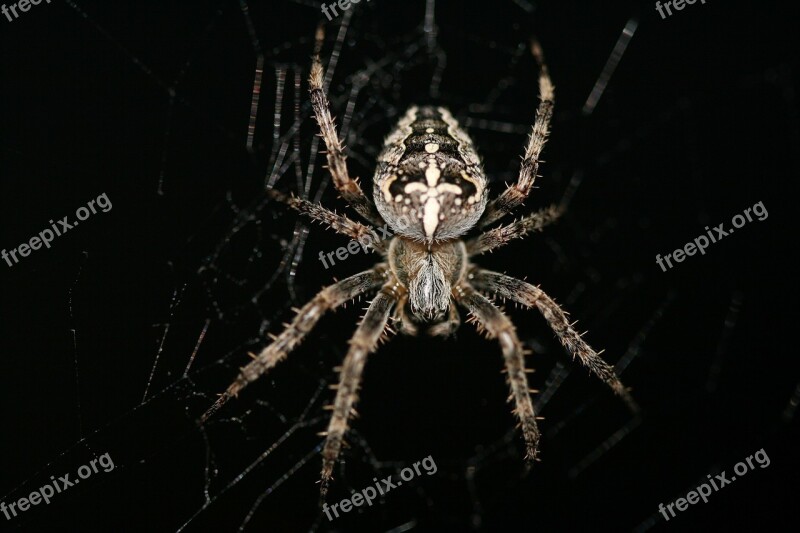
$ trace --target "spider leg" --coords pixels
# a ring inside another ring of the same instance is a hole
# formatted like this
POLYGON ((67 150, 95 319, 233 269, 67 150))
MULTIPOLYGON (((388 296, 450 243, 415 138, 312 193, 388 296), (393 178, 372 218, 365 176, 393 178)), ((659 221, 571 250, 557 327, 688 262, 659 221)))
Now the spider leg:
POLYGON ((230 399, 237 396, 240 391, 264 374, 287 356, 304 338, 313 328, 324 313, 339 306, 361 294, 381 286, 386 280, 385 266, 379 265, 375 268, 352 276, 324 288, 310 301, 300 309, 295 317, 278 336, 271 336, 273 342, 267 346, 249 363, 241 369, 237 378, 208 410, 201 416, 200 423, 204 423, 230 399))
POLYGON ((544 291, 528 283, 506 275, 486 270, 477 269, 470 275, 470 281, 475 287, 519 303, 527 307, 535 306, 544 317, 563 345, 573 357, 577 357, 588 370, 606 383, 626 404, 633 413, 638 413, 640 408, 624 386, 612 367, 601 358, 582 338, 572 327, 568 320, 567 315, 544 291))
POLYGON ((537 109, 535 122, 533 126, 521 165, 517 182, 511 185, 498 197, 489 203, 480 222, 480 227, 485 227, 501 218, 518 206, 527 198, 533 185, 540 162, 539 157, 546 143, 549 132, 549 127, 553 112, 554 100, 554 87, 551 81, 541 48, 537 41, 531 41, 531 51, 539 66, 539 92, 541 101, 537 109))
POLYGON ((532 231, 539 231, 548 225, 557 221, 565 211, 561 205, 552 205, 518 221, 486 231, 478 236, 467 241, 467 250, 470 256, 480 255, 504 245, 512 240, 524 237, 528 233, 532 231))
POLYGON ((454 290, 454 296, 459 303, 468 309, 480 329, 485 329, 491 338, 497 338, 501 346, 505 363, 507 380, 512 393, 507 400, 515 402, 514 413, 518 419, 526 445, 526 460, 531 464, 537 457, 540 434, 536 421, 536 417, 532 403, 526 373, 523 348, 516 334, 513 324, 507 316, 489 300, 468 285, 459 285, 454 290))
POLYGON ((343 215, 338 214, 318 204, 293 196, 288 196, 271 188, 267 193, 274 198, 302 214, 324 224, 333 230, 379 251, 385 251, 386 242, 379 237, 373 228, 354 221, 343 215))
POLYGON ((393 306, 398 299, 394 292, 387 284, 372 301, 350 342, 350 347, 342 365, 338 385, 334 387, 337 391, 332 410, 332 414, 326 434, 326 439, 322 453, 323 459, 321 474, 321 486, 320 497, 323 502, 331 479, 334 465, 341 451, 344 435, 347 429, 349 417, 355 413, 354 406, 358 398, 358 391, 364 366, 368 354, 374 351, 388 321, 393 306))
POLYGON ((337 133, 335 123, 330 112, 330 105, 323 87, 324 79, 324 72, 318 53, 313 58, 309 81, 312 106, 327 151, 326 155, 329 170, 336 188, 344 200, 357 211, 360 215, 373 224, 381 225, 383 221, 372 203, 363 192, 357 180, 350 178, 343 147, 337 133))

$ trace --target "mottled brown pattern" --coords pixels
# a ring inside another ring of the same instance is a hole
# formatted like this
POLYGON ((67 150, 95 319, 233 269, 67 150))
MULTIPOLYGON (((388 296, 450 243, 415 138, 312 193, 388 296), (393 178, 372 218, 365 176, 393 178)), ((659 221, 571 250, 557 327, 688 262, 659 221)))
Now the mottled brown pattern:
POLYGON ((461 237, 477 224, 483 227, 503 217, 522 202, 530 192, 548 132, 553 104, 553 88, 538 44, 534 43, 531 49, 540 66, 539 90, 542 99, 521 166, 519 179, 488 205, 487 181, 472 141, 445 107, 411 106, 387 137, 376 166, 373 201, 366 197, 356 180, 350 178, 343 149, 330 114, 329 103, 322 88, 324 72, 317 56, 313 62, 310 81, 312 106, 327 150, 328 167, 338 192, 371 227, 304 200, 274 192, 273 197, 343 235, 358 240, 377 233, 374 227, 389 226, 396 235, 375 245, 383 260, 373 269, 326 287, 301 309, 291 323, 245 367, 217 402, 202 416, 204 421, 245 387, 283 360, 313 328, 323 313, 359 295, 378 290, 352 338, 341 372, 323 449, 321 496, 324 500, 358 397, 361 378, 368 356, 374 350, 390 319, 401 334, 449 336, 461 324, 457 306, 467 309, 478 328, 500 342, 514 414, 520 422, 528 462, 537 459, 540 435, 526 377, 525 352, 510 319, 482 292, 538 308, 566 349, 594 374, 607 383, 635 412, 638 408, 614 372, 569 324, 566 313, 540 289, 518 279, 477 268, 469 259, 556 221, 563 211, 563 206, 547 208, 523 219, 487 231, 465 243, 461 237))

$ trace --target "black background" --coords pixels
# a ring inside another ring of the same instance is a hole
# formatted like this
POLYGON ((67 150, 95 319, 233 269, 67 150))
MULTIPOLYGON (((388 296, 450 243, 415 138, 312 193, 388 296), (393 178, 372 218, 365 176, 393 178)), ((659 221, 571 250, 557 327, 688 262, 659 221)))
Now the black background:
MULTIPOLYGON (((186 531, 235 531, 258 496, 270 489, 247 530, 433 531, 503 530, 628 530, 647 527, 713 530, 796 526, 798 416, 782 417, 800 379, 795 340, 795 198, 798 154, 797 39, 792 16, 774 3, 707 0, 660 20, 651 2, 541 2, 530 14, 513 2, 437 2, 438 41, 449 57, 439 100, 459 116, 529 124, 535 108, 535 65, 525 53, 509 68, 509 52, 535 33, 544 45, 557 93, 556 113, 540 181, 526 210, 558 200, 575 171, 585 176, 564 222, 480 260, 480 264, 534 281, 565 305, 590 342, 614 362, 635 342, 642 346, 623 378, 645 410, 640 425, 574 479, 569 470, 631 418, 603 386, 577 367, 544 412, 541 462, 524 477, 519 436, 502 441, 514 422, 508 410, 499 348, 464 325, 455 339, 394 338, 369 360, 352 442, 330 501, 369 484, 376 460, 404 465, 431 454, 439 471, 389 495, 383 504, 328 524, 316 507, 318 458, 312 454, 325 421, 300 431, 258 468, 191 521, 186 531), (656 510, 763 447, 771 461, 665 524, 656 510), (760 201, 770 213, 665 273, 653 261, 760 201), (633 16, 640 24, 593 115, 580 112, 624 25, 633 16), (483 113, 472 110, 505 75, 512 83, 495 108, 483 113), (282 476, 310 452, 312 458, 285 480, 282 476)), ((0 18, 2 46, 0 154, 1 247, 11 249, 105 191, 114 205, 12 267, 0 262, 2 344, 0 363, 0 495, 6 504, 107 451, 117 467, 8 522, 0 515, 0 531, 174 531, 202 508, 207 449, 214 453, 212 495, 288 430, 341 358, 359 313, 351 306, 328 317, 288 362, 229 406, 203 436, 193 422, 261 342, 260 324, 272 332, 321 286, 371 264, 361 255, 325 271, 315 257, 347 242, 314 224, 290 293, 284 277, 253 304, 249 298, 275 270, 297 218, 271 203, 254 211, 257 220, 232 241, 224 238, 235 217, 227 206, 258 203, 270 153, 275 63, 298 66, 305 78, 319 11, 311 2, 251 2, 250 11, 268 62, 254 154, 245 149, 255 55, 237 2, 54 2, 36 6, 13 22, 0 18), (207 319, 209 329, 187 380, 180 377, 207 319), (227 251, 212 274, 200 268, 220 242, 227 251), (170 326, 146 403, 141 400, 166 327, 170 326)), ((372 59, 395 56, 423 19, 423 2, 375 1, 358 5, 331 90, 335 107, 351 90, 346 76, 372 59)), ((406 105, 428 99, 425 72, 411 71, 386 92, 397 107, 369 111, 373 123, 353 145, 352 171, 368 184, 368 156, 406 105)), ((514 176, 526 135, 494 132, 470 127, 497 190, 514 176)), ((523 339, 535 350, 533 385, 540 389, 556 361, 569 362, 539 316, 507 306, 523 339)), ((322 201, 338 209, 343 206, 328 186, 322 201)), ((312 405, 312 416, 321 416, 330 391, 312 405)), ((341 20, 328 23, 327 54, 341 20)), ((290 171, 277 188, 295 190, 290 171)), ((304 121, 303 146, 315 131, 304 121)), ((323 180, 319 159, 313 190, 323 180)))

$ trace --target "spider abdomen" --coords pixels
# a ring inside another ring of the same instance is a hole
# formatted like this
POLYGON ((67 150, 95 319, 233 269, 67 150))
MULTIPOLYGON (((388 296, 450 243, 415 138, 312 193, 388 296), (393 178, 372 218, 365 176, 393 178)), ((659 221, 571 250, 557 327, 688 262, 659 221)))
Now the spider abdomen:
POLYGON ((486 206, 487 196, 486 180, 478 155, 470 138, 446 108, 428 106, 411 106, 385 141, 384 148, 379 156, 374 181, 374 198, 378 211, 396 233, 415 240, 429 243, 457 238, 474 226, 486 206))

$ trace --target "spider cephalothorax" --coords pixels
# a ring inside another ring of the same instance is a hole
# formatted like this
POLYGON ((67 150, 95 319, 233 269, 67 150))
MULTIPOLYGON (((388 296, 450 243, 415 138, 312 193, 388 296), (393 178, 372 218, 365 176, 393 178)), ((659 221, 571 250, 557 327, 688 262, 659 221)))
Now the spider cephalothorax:
POLYGON ((293 321, 241 370, 237 378, 203 416, 202 421, 287 356, 313 328, 324 313, 362 294, 377 291, 357 329, 342 365, 323 452, 321 493, 324 498, 358 395, 358 390, 367 355, 372 352, 391 319, 402 334, 417 335, 423 328, 427 334, 449 336, 460 324, 457 305, 466 309, 480 328, 499 341, 504 359, 507 380, 526 446, 526 460, 535 460, 540 436, 527 382, 523 347, 509 318, 482 292, 538 309, 568 351, 623 398, 633 411, 637 406, 611 368, 573 329, 564 311, 539 288, 513 277, 479 268, 470 259, 554 222, 563 211, 562 205, 549 207, 509 224, 487 230, 466 241, 459 238, 476 225, 483 229, 517 208, 530 193, 539 164, 539 157, 547 138, 554 93, 539 45, 534 42, 530 48, 540 67, 539 90, 541 101, 520 168, 519 179, 488 204, 487 181, 472 141, 445 107, 411 106, 388 137, 376 164, 373 201, 364 194, 356 180, 351 179, 323 87, 323 69, 318 56, 313 61, 309 83, 312 106, 326 146, 330 173, 341 196, 372 228, 310 202, 271 191, 272 195, 302 213, 359 242, 369 242, 384 258, 375 267, 326 287, 298 311, 293 321), (388 225, 396 235, 387 241, 381 241, 373 228, 388 225))

